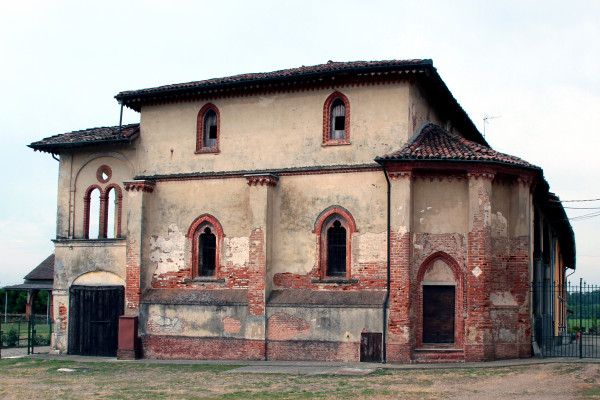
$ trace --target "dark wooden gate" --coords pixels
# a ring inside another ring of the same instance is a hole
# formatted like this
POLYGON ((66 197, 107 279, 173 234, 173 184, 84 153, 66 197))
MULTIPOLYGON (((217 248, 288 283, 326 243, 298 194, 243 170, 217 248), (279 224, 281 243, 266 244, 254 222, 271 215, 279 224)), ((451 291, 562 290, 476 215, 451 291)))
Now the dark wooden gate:
POLYGON ((69 339, 68 350, 69 354, 96 356, 116 356, 118 341, 118 318, 124 313, 124 288, 120 286, 71 286, 70 291, 69 314, 69 339))
POLYGON ((451 286, 423 285, 423 343, 454 343, 455 295, 455 287, 451 286))
POLYGON ((382 333, 361 333, 360 360, 362 362, 382 362, 382 333))

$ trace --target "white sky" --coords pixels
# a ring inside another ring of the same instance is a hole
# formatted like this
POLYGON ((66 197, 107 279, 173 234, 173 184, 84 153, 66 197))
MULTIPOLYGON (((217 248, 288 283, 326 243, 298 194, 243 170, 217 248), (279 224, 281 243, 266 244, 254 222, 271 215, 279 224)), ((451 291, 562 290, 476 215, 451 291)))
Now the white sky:
MULTIPOLYGON (((113 96, 122 91, 252 72, 260 72, 337 61, 431 58, 445 83, 482 132, 484 115, 500 116, 486 124, 486 139, 496 150, 515 155, 543 168, 551 189, 564 200, 600 198, 599 178, 600 168, 600 66, 600 2, 596 1, 474 1, 238 1, 74 1, 34 1, 20 0, 0 3, 0 157, 3 191, 0 202, 0 286, 22 282, 23 276, 52 252, 55 227, 58 163, 47 154, 35 153, 25 145, 45 137, 90 127, 118 125, 119 107, 113 96)), ((572 277, 600 284, 600 216, 583 221, 572 222, 577 242, 577 271, 572 277)), ((139 122, 139 114, 127 110, 123 123, 139 122)), ((570 218, 599 210, 568 210, 570 218)), ((600 207, 600 203, 570 203, 574 206, 600 207)))

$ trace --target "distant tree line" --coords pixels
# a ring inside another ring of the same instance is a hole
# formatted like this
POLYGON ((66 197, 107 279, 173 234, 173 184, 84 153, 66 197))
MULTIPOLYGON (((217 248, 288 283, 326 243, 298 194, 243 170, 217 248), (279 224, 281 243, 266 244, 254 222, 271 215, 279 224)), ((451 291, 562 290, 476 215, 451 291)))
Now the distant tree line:
MULTIPOLYGON (((20 291, 0 289, 0 314, 4 315, 5 309, 8 314, 24 314, 25 312, 27 300, 27 291, 20 291), (6 300, 8 298, 8 306, 6 309, 6 300), (8 296, 6 294, 8 291, 8 296)), ((33 313, 38 314, 46 314, 48 298, 48 291, 41 291, 36 294, 33 305, 33 313)))

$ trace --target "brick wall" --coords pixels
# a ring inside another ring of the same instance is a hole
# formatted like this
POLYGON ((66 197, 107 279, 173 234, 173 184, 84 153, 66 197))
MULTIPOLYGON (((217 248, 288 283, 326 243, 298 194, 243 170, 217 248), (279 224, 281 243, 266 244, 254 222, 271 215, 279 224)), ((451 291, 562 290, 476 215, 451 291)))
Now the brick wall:
POLYGON ((199 337, 145 335, 140 339, 142 340, 143 354, 144 358, 157 359, 206 359, 235 360, 264 360, 265 348, 265 342, 261 340, 238 339, 219 337, 211 338, 199 337))
POLYGON ((317 361, 332 361, 355 362, 359 360, 360 356, 360 343, 354 342, 309 341, 279 341, 269 340, 267 347, 267 358, 270 360, 287 360, 300 361, 304 360, 317 361))

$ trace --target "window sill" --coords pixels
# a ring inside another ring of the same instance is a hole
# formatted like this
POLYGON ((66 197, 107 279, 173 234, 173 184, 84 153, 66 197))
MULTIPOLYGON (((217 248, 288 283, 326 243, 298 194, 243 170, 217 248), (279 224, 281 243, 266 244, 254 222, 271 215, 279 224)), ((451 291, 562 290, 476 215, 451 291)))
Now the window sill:
POLYGON ((339 146, 351 145, 351 142, 344 140, 337 141, 331 140, 333 141, 326 141, 322 143, 322 147, 339 146))
POLYGON ((358 279, 342 278, 331 277, 329 278, 324 278, 312 279, 311 281, 312 283, 321 284, 335 284, 339 285, 350 284, 358 283, 359 281, 358 279))
POLYGON ((220 150, 218 148, 212 147, 208 147, 206 148, 202 148, 195 151, 195 154, 216 154, 220 153, 220 150))
POLYGON ((184 283, 196 282, 213 283, 224 283, 226 279, 222 278, 204 277, 197 277, 193 278, 186 278, 184 279, 184 283))

